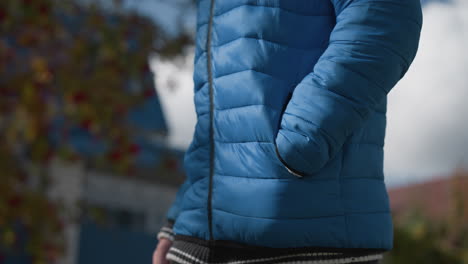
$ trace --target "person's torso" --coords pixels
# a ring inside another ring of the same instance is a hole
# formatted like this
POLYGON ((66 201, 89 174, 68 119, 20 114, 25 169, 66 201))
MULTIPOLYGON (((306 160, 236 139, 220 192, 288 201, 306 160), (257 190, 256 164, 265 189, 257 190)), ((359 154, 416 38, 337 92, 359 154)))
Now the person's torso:
POLYGON ((349 138, 338 155, 329 161, 324 168, 317 173, 299 178, 289 172, 277 157, 274 141, 284 107, 296 84, 312 71, 316 62, 327 47, 330 33, 335 25, 335 16, 333 7, 329 0, 198 0, 197 31, 193 78, 197 119, 193 140, 185 155, 184 166, 191 185, 185 194, 182 208, 174 228, 175 233, 207 240, 226 240, 260 246, 285 247, 321 246, 326 247, 367 247, 387 249, 392 247, 392 226, 387 194, 383 178, 383 144, 385 132, 385 121, 386 101, 381 104, 379 112, 371 113, 367 122, 349 138))

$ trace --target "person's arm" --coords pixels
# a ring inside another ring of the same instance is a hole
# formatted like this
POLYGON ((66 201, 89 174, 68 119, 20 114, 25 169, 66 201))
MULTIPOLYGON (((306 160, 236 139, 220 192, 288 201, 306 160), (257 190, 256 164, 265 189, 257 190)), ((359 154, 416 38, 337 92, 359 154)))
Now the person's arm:
POLYGON ((166 221, 164 225, 163 225, 157 235, 158 241, 162 238, 166 238, 173 242, 174 237, 174 234, 172 228, 179 214, 183 200, 183 197, 186 191, 190 184, 189 180, 185 179, 183 183, 179 188, 177 192, 176 197, 174 201, 166 214, 166 221))
POLYGON ((182 185, 179 188, 177 192, 176 197, 174 201, 166 214, 166 221, 159 231, 157 235, 158 243, 156 248, 153 253, 153 264, 168 264, 168 260, 166 258, 167 253, 171 246, 174 239, 174 233, 172 228, 180 212, 181 207, 183 202, 183 197, 186 191, 190 185, 190 181, 186 178, 182 185))
POLYGON ((336 17, 336 24, 331 33, 328 47, 318 60, 312 72, 305 76, 301 82, 296 86, 283 114, 276 140, 278 154, 288 166, 303 175, 317 172, 332 158, 337 154, 348 137, 353 131, 362 126, 368 115, 384 98, 407 71, 417 52, 422 24, 422 12, 419 0, 331 0, 334 6, 336 17))

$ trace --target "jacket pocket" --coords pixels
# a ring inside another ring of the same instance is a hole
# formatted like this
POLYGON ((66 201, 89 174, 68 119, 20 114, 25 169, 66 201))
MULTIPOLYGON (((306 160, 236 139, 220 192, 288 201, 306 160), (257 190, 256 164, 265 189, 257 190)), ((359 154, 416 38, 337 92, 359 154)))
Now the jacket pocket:
POLYGON ((292 96, 292 90, 288 95, 284 103, 281 111, 279 115, 279 118, 274 139, 274 145, 276 157, 277 159, 289 173, 299 178, 306 176, 306 173, 298 170, 294 168, 290 165, 288 163, 281 155, 279 148, 278 148, 276 140, 281 127, 281 123, 283 115, 290 100, 292 96))

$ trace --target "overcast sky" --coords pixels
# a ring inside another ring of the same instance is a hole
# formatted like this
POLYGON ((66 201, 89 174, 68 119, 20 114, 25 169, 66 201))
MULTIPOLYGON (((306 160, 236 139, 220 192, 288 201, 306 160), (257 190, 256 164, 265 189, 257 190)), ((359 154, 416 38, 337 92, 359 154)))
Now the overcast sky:
MULTIPOLYGON (((386 181, 389 186, 394 186, 446 175, 457 166, 468 167, 468 54, 468 2, 464 0, 455 0, 450 3, 431 2, 424 7, 424 22, 419 51, 416 58, 407 74, 390 93, 387 116, 387 132, 385 144, 385 169, 386 181)), ((185 59, 184 67, 178 67, 171 63, 163 63, 153 60, 152 66, 157 74, 156 83, 170 131, 170 144, 177 148, 185 149, 192 139, 196 118, 193 102, 193 51, 185 59), (176 89, 168 89, 170 75, 176 76, 176 89)))
POLYGON ((408 73, 390 93, 387 118, 387 133, 385 151, 385 170, 388 183, 396 184, 420 180, 449 173, 457 165, 466 167, 468 163, 468 53, 466 49, 468 45, 468 6, 465 0, 456 0, 448 4, 433 2, 424 7, 423 28, 418 54, 408 73))

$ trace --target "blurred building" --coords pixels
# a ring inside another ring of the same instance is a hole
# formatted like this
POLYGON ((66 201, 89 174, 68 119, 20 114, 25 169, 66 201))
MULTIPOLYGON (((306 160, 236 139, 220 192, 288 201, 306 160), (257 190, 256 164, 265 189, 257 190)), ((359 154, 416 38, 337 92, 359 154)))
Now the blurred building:
POLYGON ((392 212, 397 221, 416 213, 429 219, 438 221, 449 220, 450 217, 463 217, 468 221, 468 191, 468 171, 461 169, 450 175, 436 178, 423 182, 395 188, 389 189, 389 196, 391 204, 392 212))
POLYGON ((68 264, 81 263, 85 264, 102 263, 150 263, 152 253, 157 243, 156 234, 165 219, 166 212, 174 197, 177 187, 169 182, 152 181, 147 178, 130 178, 98 171, 88 168, 82 163, 67 164, 60 161, 53 161, 51 168, 51 174, 54 183, 50 191, 51 199, 60 199, 68 210, 67 214, 70 220, 65 226, 65 235, 67 239, 67 254, 59 263, 68 264))

